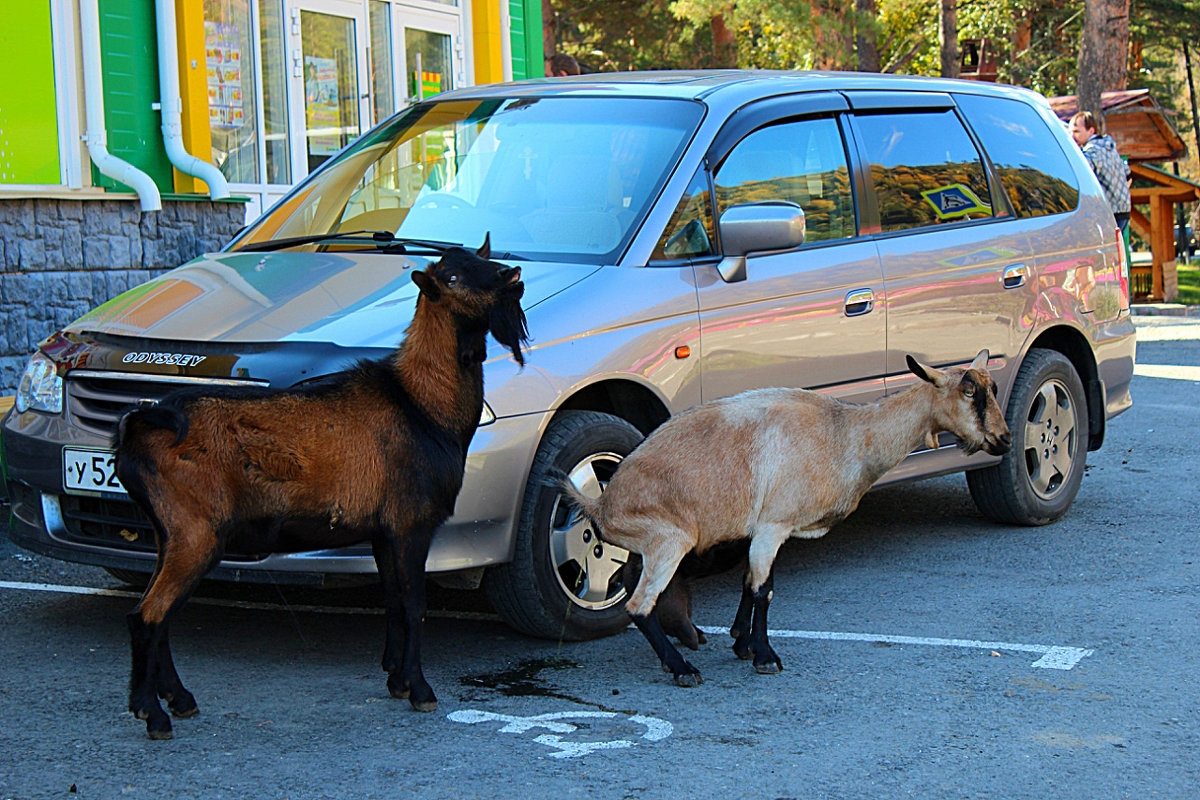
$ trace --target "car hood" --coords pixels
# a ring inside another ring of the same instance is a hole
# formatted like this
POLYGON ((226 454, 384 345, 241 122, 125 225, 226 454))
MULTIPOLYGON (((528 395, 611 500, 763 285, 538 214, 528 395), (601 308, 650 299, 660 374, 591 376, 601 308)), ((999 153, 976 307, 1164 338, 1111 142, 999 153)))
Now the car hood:
MULTIPOLYGON (((231 253, 205 255, 129 291, 89 312, 63 330, 68 333, 101 333, 179 341, 233 342, 321 342, 347 347, 395 347, 413 316, 418 290, 410 278, 412 270, 427 267, 430 258, 364 253, 231 253)), ((525 290, 521 306, 528 309, 598 270, 594 265, 523 262, 507 262, 521 267, 525 290)))

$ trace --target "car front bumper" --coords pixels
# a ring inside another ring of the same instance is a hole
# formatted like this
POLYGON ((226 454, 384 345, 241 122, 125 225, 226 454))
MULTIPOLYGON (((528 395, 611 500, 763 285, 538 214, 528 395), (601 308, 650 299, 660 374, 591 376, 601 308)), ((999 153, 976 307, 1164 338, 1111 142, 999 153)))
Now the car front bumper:
MULTIPOLYGON (((11 510, 8 537, 21 548, 62 560, 146 573, 154 570, 156 556, 154 543, 121 527, 120 518, 134 513, 134 506, 122 495, 80 495, 63 492, 62 449, 65 445, 102 448, 108 445, 66 425, 62 419, 30 412, 10 415, 4 422, 3 443, 11 510), (84 528, 99 522, 125 535, 84 535, 84 528)), ((441 574, 475 570, 509 560, 526 478, 540 432, 548 420, 549 413, 501 418, 477 430, 467 460, 463 486, 453 516, 436 532, 426 563, 427 572, 441 574)), ((225 556, 208 576, 226 580, 256 582, 319 583, 333 575, 372 575, 377 571, 369 542, 347 548, 255 556, 225 556)))

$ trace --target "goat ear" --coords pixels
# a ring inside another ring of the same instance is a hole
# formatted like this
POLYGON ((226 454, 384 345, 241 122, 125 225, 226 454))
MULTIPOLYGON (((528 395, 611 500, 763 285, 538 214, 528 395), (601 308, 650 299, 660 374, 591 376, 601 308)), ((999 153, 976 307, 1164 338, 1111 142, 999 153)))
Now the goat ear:
POLYGON ((968 368, 978 370, 986 369, 990 356, 989 350, 985 348, 981 350, 970 365, 968 368))
POLYGON ((428 273, 424 271, 418 270, 412 273, 412 280, 418 287, 421 293, 427 296, 430 300, 435 301, 439 299, 441 295, 441 289, 436 280, 428 273))
POLYGON ((484 242, 476 252, 479 257, 485 259, 490 259, 491 250, 490 241, 490 231, 485 234, 485 238, 484 242))
POLYGON ((906 355, 906 360, 909 370, 918 377, 940 388, 946 384, 946 376, 944 372, 922 364, 914 359, 911 355, 906 355))

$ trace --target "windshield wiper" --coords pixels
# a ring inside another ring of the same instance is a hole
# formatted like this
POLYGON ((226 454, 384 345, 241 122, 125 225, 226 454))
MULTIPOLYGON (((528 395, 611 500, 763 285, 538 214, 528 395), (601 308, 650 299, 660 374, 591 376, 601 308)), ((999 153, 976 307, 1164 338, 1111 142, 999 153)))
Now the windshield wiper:
MULTIPOLYGON (((248 244, 232 252, 260 252, 278 250, 293 246, 337 241, 354 242, 372 242, 375 247, 371 250, 356 250, 351 252, 378 252, 386 254, 406 254, 412 251, 431 251, 443 254, 447 249, 464 247, 461 243, 436 240, 399 237, 387 231, 371 231, 364 230, 291 237, 248 244)), ((492 253, 493 258, 507 260, 530 260, 528 256, 512 252, 492 253)))
POLYGON ((237 248, 236 252, 258 252, 282 249, 292 246, 311 244, 339 239, 354 241, 362 241, 365 235, 374 241, 382 243, 392 242, 395 237, 391 232, 361 230, 357 231, 340 232, 321 234, 314 234, 276 239, 248 244, 237 248))
POLYGON ((378 247, 381 252, 392 254, 396 253, 404 254, 412 250, 430 250, 440 253, 452 248, 463 248, 460 243, 435 240, 399 237, 393 237, 378 247))

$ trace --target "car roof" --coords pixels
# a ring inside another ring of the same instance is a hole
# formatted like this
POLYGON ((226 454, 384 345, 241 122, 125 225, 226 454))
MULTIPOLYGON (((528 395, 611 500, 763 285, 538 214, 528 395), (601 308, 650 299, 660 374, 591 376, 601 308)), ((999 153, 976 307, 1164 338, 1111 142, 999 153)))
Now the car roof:
POLYGON ((818 71, 737 70, 664 70, 654 71, 601 73, 553 78, 543 78, 470 87, 436 95, 437 100, 498 97, 596 95, 619 97, 656 97, 741 103, 782 94, 813 91, 884 90, 985 94, 1025 100, 1042 97, 1031 91, 1018 87, 974 81, 867 73, 818 71))

